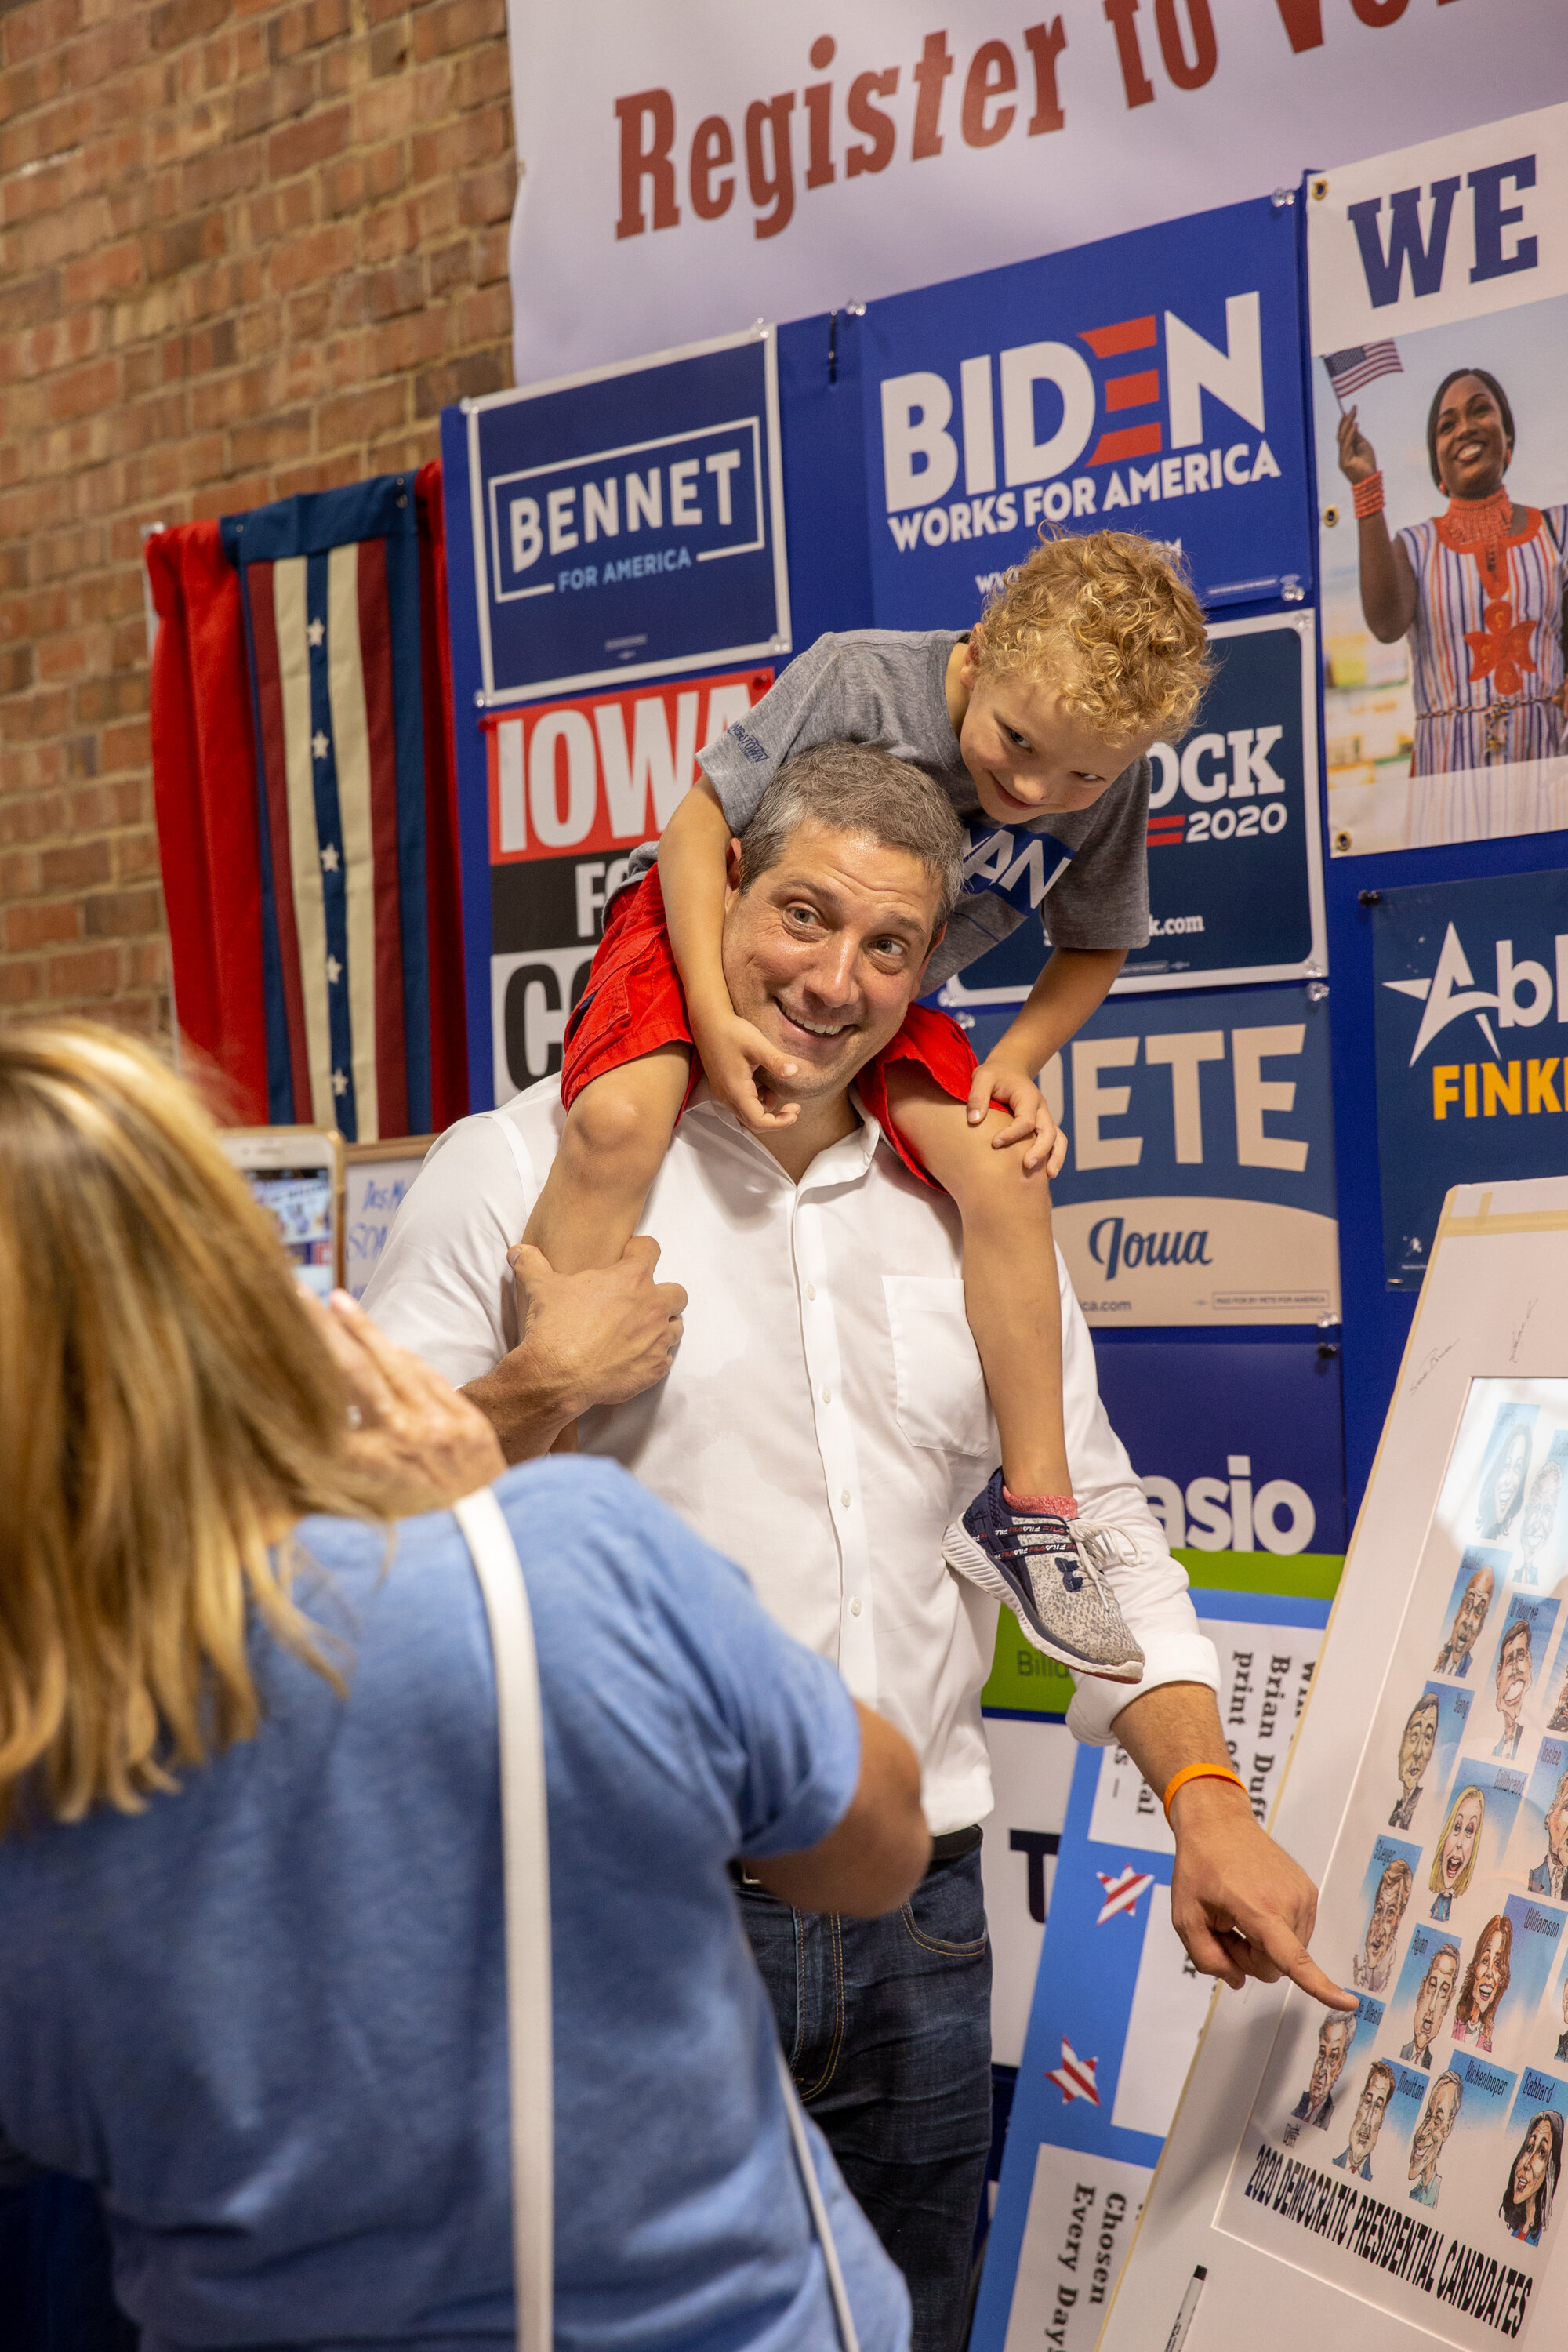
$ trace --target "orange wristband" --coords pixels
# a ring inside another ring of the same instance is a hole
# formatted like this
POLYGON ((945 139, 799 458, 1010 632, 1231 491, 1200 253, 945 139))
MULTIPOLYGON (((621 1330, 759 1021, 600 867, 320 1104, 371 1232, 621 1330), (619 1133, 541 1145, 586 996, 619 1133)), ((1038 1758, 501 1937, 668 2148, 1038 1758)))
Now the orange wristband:
POLYGON ((1187 1783, 1202 1779, 1215 1779, 1232 1782, 1247 1795, 1246 1782, 1233 1769, 1207 1763, 1198 1763, 1184 1768, 1173 1776, 1166 1787, 1162 1801, 1168 1824, 1170 1821, 1170 1807, 1174 1795, 1187 1783))

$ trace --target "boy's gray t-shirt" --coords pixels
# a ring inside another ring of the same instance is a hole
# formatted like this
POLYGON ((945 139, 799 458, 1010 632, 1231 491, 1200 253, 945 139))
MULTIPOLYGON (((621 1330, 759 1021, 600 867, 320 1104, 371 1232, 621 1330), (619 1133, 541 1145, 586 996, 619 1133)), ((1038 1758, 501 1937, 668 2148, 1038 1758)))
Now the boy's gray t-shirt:
MULTIPOLYGON (((982 811, 946 706, 947 666, 960 631, 900 632, 873 629, 826 635, 796 658, 758 704, 699 756, 734 832, 743 834, 774 773, 788 758, 823 742, 850 740, 875 744, 921 768, 941 785, 969 830, 966 890, 931 961, 925 986, 933 990, 993 948, 1036 911, 1049 944, 1081 950, 1139 949, 1149 940, 1146 846, 1150 769, 1147 759, 1130 764, 1089 810, 1052 815, 1034 827, 1001 827, 982 811)), ((650 844, 634 854, 627 879, 638 879, 655 862, 650 844)))

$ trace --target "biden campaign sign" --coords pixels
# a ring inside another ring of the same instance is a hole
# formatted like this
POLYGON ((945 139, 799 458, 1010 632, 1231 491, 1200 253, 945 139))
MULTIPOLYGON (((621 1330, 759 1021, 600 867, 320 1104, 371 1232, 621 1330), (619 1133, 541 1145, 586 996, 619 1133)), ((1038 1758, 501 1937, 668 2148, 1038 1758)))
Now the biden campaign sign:
POLYGON ((777 655, 790 648, 774 331, 761 326, 745 334, 466 404, 483 699, 493 705, 777 655))
POLYGON ((1311 584, 1312 539, 1300 365, 1295 197, 1244 203, 871 304, 867 313, 866 427, 876 622, 893 627, 957 625, 970 617, 1005 569, 1025 558, 1043 525, 1076 530, 1111 527, 1139 530, 1180 551, 1207 606, 1306 597, 1311 584))

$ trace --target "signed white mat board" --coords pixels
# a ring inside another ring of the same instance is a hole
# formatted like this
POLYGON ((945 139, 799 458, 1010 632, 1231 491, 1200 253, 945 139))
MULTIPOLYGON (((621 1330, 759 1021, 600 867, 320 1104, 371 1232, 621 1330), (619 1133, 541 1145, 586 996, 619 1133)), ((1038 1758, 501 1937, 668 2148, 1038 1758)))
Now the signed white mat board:
POLYGON ((1271 1826, 1321 1888, 1313 1955, 1359 2002, 1345 2031, 1294 1989, 1252 1987, 1215 2001, 1101 2337, 1102 2352, 1151 2352, 1184 2324, 1184 2352, 1255 2352, 1263 2313, 1272 2351, 1563 2343, 1568 2272, 1568 1179, 1451 1192, 1309 1700, 1271 1826))

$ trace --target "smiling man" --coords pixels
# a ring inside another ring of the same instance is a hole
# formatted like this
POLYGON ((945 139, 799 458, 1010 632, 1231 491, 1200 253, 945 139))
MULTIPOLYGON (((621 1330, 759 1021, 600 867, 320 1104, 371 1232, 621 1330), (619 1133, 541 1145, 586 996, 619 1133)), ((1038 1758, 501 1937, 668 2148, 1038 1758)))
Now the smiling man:
POLYGON ((1380 2059, 1369 2068, 1352 2123, 1345 2149, 1331 2160, 1336 2168, 1345 2168, 1363 2179, 1372 2180, 1371 2160, 1395 2084, 1392 2068, 1380 2059))
POLYGON ((1494 1757, 1511 1760, 1517 1753, 1521 1733, 1521 1716, 1524 1703, 1533 1681, 1531 1628, 1527 1620, 1517 1620, 1506 1633, 1500 1649, 1495 1675, 1495 1706, 1502 1720, 1502 1732, 1491 1752, 1494 1757))
MULTIPOLYGON (((700 1090, 679 1124, 647 1203, 646 1223, 689 1301, 683 1339, 668 1378, 638 1398, 580 1414, 581 1448, 614 1456, 747 1570, 765 1608, 910 1738, 920 1758, 933 1865, 903 1909, 874 1923, 796 1912, 738 1873, 738 1901, 801 2092, 911 2290, 917 2352, 953 2352, 962 2340, 973 2235, 990 2141, 989 1958, 978 1852, 992 1794, 979 1696, 994 1651, 997 1606, 943 1566, 943 1530, 997 1444, 964 1304, 959 1221, 951 1202, 909 1171, 862 1100, 898 1047, 959 877, 955 824, 936 785, 879 750, 840 744, 784 767, 731 859, 721 934, 725 981, 737 1011, 796 1063, 796 1119, 758 1137, 700 1090)), ((1068 1720, 1079 1739, 1122 1743, 1156 1791, 1197 1767, 1170 1801, 1176 1844, 1171 1916, 1198 1967, 1232 1983, 1284 1970, 1331 2007, 1350 2002, 1306 1955, 1316 1904, 1310 1882, 1262 1832, 1232 1770, 1214 1697, 1217 1671, 1174 1562, 1099 1402, 1089 1332, 1058 1262, 1068 1446, 1087 1515, 1115 1536, 1104 1569, 1146 1661, 1136 1685, 1080 1681, 1068 1720)), ((439 1142, 403 1206, 365 1305, 384 1328, 464 1384, 514 1454, 535 1423, 526 1328, 556 1276, 536 1251, 516 1248, 564 1126, 557 1082, 546 1080, 499 1111, 463 1121, 439 1142)), ((601 1658, 605 1706, 616 1706, 616 1657, 601 1658)), ((649 1753, 648 1770, 681 1770, 681 1759, 649 1753)))

